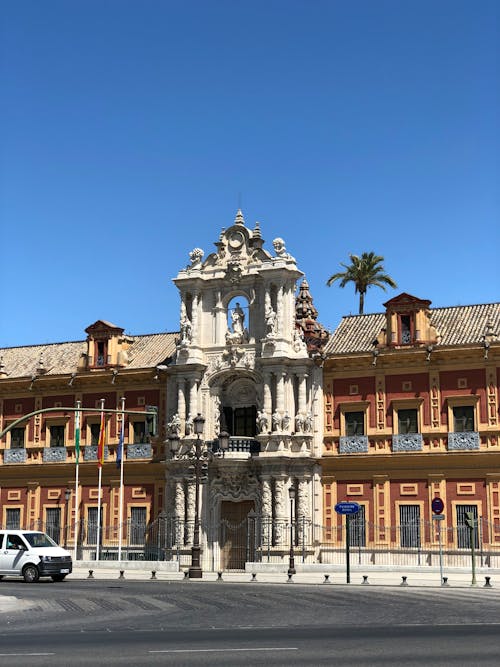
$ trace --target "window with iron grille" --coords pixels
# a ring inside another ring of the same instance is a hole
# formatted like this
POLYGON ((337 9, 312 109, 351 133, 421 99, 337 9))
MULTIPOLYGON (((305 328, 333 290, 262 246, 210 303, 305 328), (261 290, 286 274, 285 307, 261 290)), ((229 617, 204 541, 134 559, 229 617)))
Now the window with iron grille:
POLYGON ((398 412, 398 434, 411 434, 418 433, 418 413, 417 409, 399 409, 398 412))
POLYGON ((6 508, 6 529, 20 529, 20 524, 21 512, 20 508, 6 508))
POLYGON ((345 423, 346 435, 349 436, 364 435, 364 412, 360 411, 354 411, 350 412, 345 412, 345 423))
POLYGON ((45 531, 55 542, 59 544, 61 540, 61 513, 60 508, 46 508, 46 526, 45 531))
POLYGON ((420 509, 420 505, 399 505, 400 531, 400 547, 420 547, 421 541, 420 509))
POLYGON ((24 445, 25 437, 25 426, 20 428, 15 428, 11 429, 10 434, 10 449, 24 448, 25 444, 24 445))
POLYGON ((130 544, 144 544, 146 529, 147 507, 132 507, 130 517, 130 544))
POLYGON ((49 427, 50 433, 50 447, 65 447, 65 425, 52 425, 49 427))
POLYGON ((97 519, 98 507, 87 507, 87 544, 97 544, 97 519))
POLYGON ((473 528, 474 542, 475 548, 479 548, 478 521, 478 511, 476 505, 456 505, 456 512, 457 538, 457 547, 471 549, 471 530, 466 521, 466 517, 467 513, 472 512, 473 514, 475 527, 473 528))
POLYGON ((454 406, 453 409, 454 431, 457 432, 470 432, 474 431, 474 410, 473 406, 454 406))
POLYGON ((350 531, 349 540, 350 546, 355 546, 362 547, 366 546, 366 535, 365 512, 365 506, 360 504, 358 513, 352 515, 348 515, 350 523, 349 525, 350 531))

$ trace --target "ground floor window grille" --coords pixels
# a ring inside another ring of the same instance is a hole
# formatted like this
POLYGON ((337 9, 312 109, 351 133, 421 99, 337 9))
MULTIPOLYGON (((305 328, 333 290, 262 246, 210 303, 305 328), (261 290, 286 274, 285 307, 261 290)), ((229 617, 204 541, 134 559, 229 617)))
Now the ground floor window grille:
POLYGON ((87 544, 97 545, 97 528, 98 530, 97 521, 97 517, 98 507, 88 507, 87 510, 87 544))
POLYGON ((362 547, 366 546, 366 536, 365 513, 365 509, 364 505, 360 505, 359 510, 356 514, 350 515, 349 521, 350 535, 349 540, 350 546, 362 547))
POLYGON ((457 547, 471 549, 470 529, 466 522, 466 517, 467 513, 472 512, 475 526, 473 530, 475 548, 479 548, 478 523, 478 513, 476 505, 457 505, 456 508, 457 532, 457 547))
POLYGON ((6 529, 20 529, 20 516, 21 510, 18 508, 6 508, 6 529))
POLYGON ((420 547, 421 543, 420 509, 420 505, 400 505, 399 509, 400 521, 400 546, 409 548, 414 547, 420 547))
POLYGON ((55 542, 59 543, 61 535, 61 513, 60 508, 46 508, 46 532, 55 542))
POLYGON ((138 544, 142 545, 144 543, 146 530, 147 511, 146 507, 131 507, 130 524, 130 544, 138 544))

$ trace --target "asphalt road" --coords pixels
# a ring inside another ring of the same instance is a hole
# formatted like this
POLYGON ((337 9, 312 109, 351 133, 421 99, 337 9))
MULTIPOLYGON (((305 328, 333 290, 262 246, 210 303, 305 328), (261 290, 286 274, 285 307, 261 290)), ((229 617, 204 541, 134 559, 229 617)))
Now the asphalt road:
POLYGON ((244 665, 460 665, 497 666, 500 662, 500 593, 495 589, 437 589, 331 585, 209 583, 205 582, 69 581, 59 584, 48 582, 32 585, 5 580, 0 583, 0 595, 17 596, 20 609, 0 614, 0 665, 44 666, 117 665, 235 666, 244 665))

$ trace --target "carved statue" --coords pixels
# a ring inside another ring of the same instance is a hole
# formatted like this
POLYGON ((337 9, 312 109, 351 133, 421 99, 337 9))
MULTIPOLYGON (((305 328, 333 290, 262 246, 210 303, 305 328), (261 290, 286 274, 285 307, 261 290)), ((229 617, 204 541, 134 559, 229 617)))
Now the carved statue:
POLYGON ((275 431, 280 430, 281 426, 281 417, 278 411, 275 411, 272 415, 272 430, 275 431))
POLYGON ((266 308, 265 318, 266 320, 266 333, 267 337, 272 337, 276 335, 277 316, 271 305, 267 305, 266 308))
POLYGON ((288 412, 285 411, 285 412, 282 419, 282 429, 283 431, 287 431, 289 428, 290 422, 291 420, 289 414, 288 416, 288 412))
POLYGON ((244 316, 245 318, 244 312, 239 303, 237 301, 236 306, 232 311, 231 316, 233 332, 243 335, 244 333, 244 316))
POLYGON ((313 419, 312 414, 309 410, 305 416, 304 423, 304 432, 308 433, 312 432, 313 428, 313 419))
POLYGON ((303 431, 304 427, 304 423, 305 419, 303 414, 301 413, 297 413, 295 417, 295 430, 297 433, 301 433, 303 431))
POLYGON ((186 418, 185 427, 185 431, 186 435, 190 435, 192 434, 194 429, 194 425, 192 417, 190 413, 189 414, 187 420, 186 418))
POLYGON ((257 414, 257 424, 259 432, 262 433, 267 431, 269 422, 268 423, 268 418, 265 412, 261 410, 259 410, 257 414))
POLYGON ((273 240, 273 246, 276 252, 276 256, 282 259, 292 260, 295 261, 293 257, 286 251, 285 243, 282 238, 279 237, 273 240))
POLYGON ((181 320, 180 332, 181 334, 181 344, 187 344, 191 342, 192 336, 192 326, 190 321, 188 317, 184 314, 181 320))
POLYGON ((194 248, 189 254, 189 259, 190 257, 191 265, 187 268, 192 268, 196 267, 201 264, 202 259, 204 255, 204 251, 200 248, 194 248))
POLYGON ((170 420, 167 425, 167 429, 169 434, 173 435, 180 436, 181 426, 181 421, 178 413, 175 413, 170 420))
POLYGON ((304 337, 303 331, 296 328, 294 330, 294 335, 293 348, 295 352, 299 352, 302 350, 307 350, 307 346, 304 337))

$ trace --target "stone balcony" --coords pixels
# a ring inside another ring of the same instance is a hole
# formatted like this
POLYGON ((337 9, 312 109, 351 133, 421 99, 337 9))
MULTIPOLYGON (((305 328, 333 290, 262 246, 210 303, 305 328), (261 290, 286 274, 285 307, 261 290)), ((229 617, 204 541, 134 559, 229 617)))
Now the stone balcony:
POLYGON ((152 446, 150 443, 134 443, 129 445, 128 443, 126 451, 127 452, 126 456, 127 460, 147 459, 151 458, 153 453, 152 446))
POLYGON ((339 454, 368 453, 368 436, 362 435, 358 435, 356 436, 341 436, 339 442, 339 454))
POLYGON ((27 458, 27 450, 24 448, 17 448, 13 449, 8 449, 4 450, 3 454, 3 458, 4 464, 15 464, 22 463, 26 462, 27 458))
POLYGON ((449 451, 479 450, 480 446, 480 441, 479 432, 452 432, 448 433, 448 445, 447 447, 449 451))
POLYGON ((422 451, 423 443, 423 438, 421 433, 412 433, 410 434, 397 434, 392 436, 392 452, 401 452, 422 451))
POLYGON ((43 463, 66 462, 67 454, 66 447, 48 447, 43 449, 42 457, 43 463))

